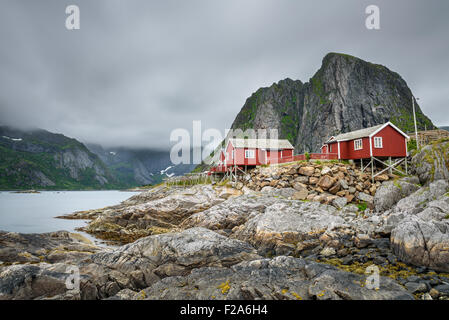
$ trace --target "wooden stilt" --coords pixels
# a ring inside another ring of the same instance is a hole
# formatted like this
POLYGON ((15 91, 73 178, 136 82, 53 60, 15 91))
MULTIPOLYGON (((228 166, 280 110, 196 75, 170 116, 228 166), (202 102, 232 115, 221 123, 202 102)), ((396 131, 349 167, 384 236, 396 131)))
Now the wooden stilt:
MULTIPOLYGON (((391 158, 390 156, 388 159, 389 163, 389 165, 391 165, 391 161, 392 163, 391 158)), ((389 173, 392 174, 392 170, 390 167, 389 173)))
POLYGON ((407 176, 408 174, 408 160, 406 156, 405 161, 405 170, 407 176))
POLYGON ((405 173, 395 168, 397 166, 407 158, 402 158, 398 160, 392 164, 388 164, 383 161, 382 161, 379 159, 374 157, 372 158, 387 167, 386 168, 375 174, 374 177, 378 176, 379 175, 388 170, 394 170, 400 173, 400 174, 404 174, 405 173))

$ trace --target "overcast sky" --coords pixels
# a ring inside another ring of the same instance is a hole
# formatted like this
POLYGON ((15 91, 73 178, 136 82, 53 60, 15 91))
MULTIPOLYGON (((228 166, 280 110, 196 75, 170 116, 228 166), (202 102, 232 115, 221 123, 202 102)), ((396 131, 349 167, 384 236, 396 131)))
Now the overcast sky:
POLYGON ((449 1, 369 1, 219 0, 116 0, 63 0, 0 0, 0 123, 18 126, 33 126, 64 134, 86 142, 99 143, 108 146, 122 146, 168 148, 171 129, 179 128, 191 129, 193 120, 202 120, 203 129, 216 128, 222 131, 230 126, 247 98, 259 88, 288 77, 306 82, 318 69, 325 54, 329 52, 342 52, 384 65, 401 75, 418 98, 424 112, 437 125, 449 125, 449 40, 449 1), (79 5, 81 15, 81 29, 70 31, 65 28, 65 7, 71 4, 79 5), (365 26, 365 8, 371 4, 380 6, 380 30, 368 30, 365 26))

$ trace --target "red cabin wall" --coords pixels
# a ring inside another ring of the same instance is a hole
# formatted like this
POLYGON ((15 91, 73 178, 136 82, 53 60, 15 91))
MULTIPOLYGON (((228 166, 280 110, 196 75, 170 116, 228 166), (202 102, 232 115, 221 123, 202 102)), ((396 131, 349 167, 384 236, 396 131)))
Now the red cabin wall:
POLYGON ((253 148, 240 148, 234 149, 231 143, 229 143, 227 148, 225 151, 228 156, 227 165, 240 165, 238 166, 247 165, 249 166, 254 165, 260 165, 269 162, 273 163, 282 162, 282 159, 289 160, 289 158, 293 161, 293 149, 288 149, 282 150, 282 158, 281 157, 281 150, 264 150, 253 148), (245 158, 245 150, 254 150, 255 154, 255 158, 245 158), (232 150, 234 150, 234 159, 232 159, 232 150), (266 154, 266 160, 265 157, 265 152, 266 154))
POLYGON ((267 150, 267 161, 273 163, 284 162, 293 161, 293 149, 285 149, 283 150, 267 150))
POLYGON ((332 142, 334 143, 329 143, 326 147, 326 152, 322 152, 325 153, 336 154, 338 158, 338 143, 336 142, 332 142))
POLYGON ((277 161, 280 157, 280 152, 277 150, 266 150, 267 157, 267 161, 277 161))
POLYGON ((328 153, 327 150, 327 145, 325 145, 321 147, 321 153, 323 154, 328 153))
POLYGON ((263 161, 265 160, 260 158, 263 156, 260 151, 259 153, 257 148, 239 148, 235 150, 236 158, 236 165, 259 165, 261 164, 261 160, 263 161), (254 150, 255 157, 253 158, 245 158, 245 150, 254 150))
MULTIPOLYGON (((407 152, 406 147, 406 138, 391 126, 387 126, 371 138, 373 156, 378 157, 405 157, 407 152), (383 137, 383 148, 374 148, 374 137, 383 137)), ((340 159, 365 159, 371 157, 370 146, 370 137, 362 138, 363 149, 359 150, 354 150, 354 140, 340 142, 340 159)), ((338 153, 338 148, 337 143, 329 144, 329 153, 338 153)))
POLYGON ((286 150, 282 150, 282 158, 289 158, 293 156, 293 149, 284 149, 286 150))
POLYGON ((388 125, 374 136, 371 138, 372 146, 373 156, 378 157, 406 157, 407 150, 406 149, 406 138, 395 129, 389 125, 388 125), (382 137, 383 143, 383 148, 374 148, 374 137, 382 137))
POLYGON ((227 157, 226 164, 228 166, 232 164, 233 164, 232 153, 233 148, 234 150, 232 143, 228 143, 228 145, 225 151, 226 155, 225 153, 225 160, 227 157))
POLYGON ((359 150, 354 150, 354 141, 359 139, 357 139, 348 141, 344 141, 340 142, 340 159, 353 159, 370 158, 370 152, 369 139, 370 138, 366 137, 365 138, 361 138, 362 140, 362 146, 363 148, 359 150))

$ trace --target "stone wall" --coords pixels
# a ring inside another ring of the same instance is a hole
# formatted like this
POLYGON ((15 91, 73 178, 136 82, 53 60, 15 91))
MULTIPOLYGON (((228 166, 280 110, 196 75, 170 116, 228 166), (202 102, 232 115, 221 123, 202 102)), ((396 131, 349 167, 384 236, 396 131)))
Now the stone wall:
POLYGON ((382 174, 376 177, 374 183, 372 183, 370 172, 363 172, 353 164, 348 164, 337 162, 325 161, 327 162, 299 162, 275 166, 262 167, 257 167, 249 171, 247 175, 243 177, 242 181, 237 184, 237 188, 243 188, 244 186, 255 191, 270 191, 276 189, 289 189, 289 192, 284 192, 290 198, 296 200, 302 200, 317 201, 322 203, 331 204, 337 207, 342 207, 348 203, 366 202, 370 208, 373 203, 373 198, 382 181, 386 181, 396 177, 395 175, 387 174, 382 174))

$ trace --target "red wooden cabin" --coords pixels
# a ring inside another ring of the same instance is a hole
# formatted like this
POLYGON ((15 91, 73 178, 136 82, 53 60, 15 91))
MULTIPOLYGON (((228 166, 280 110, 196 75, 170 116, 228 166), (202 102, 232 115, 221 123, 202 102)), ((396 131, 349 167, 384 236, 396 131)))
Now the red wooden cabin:
POLYGON ((407 141, 409 138, 406 134, 390 122, 368 128, 363 129, 341 134, 327 140, 321 148, 321 153, 338 153, 338 159, 365 159, 373 157, 382 158, 388 157, 395 158, 403 158, 407 156, 407 141))
MULTIPOLYGON (((279 163, 289 159, 293 159, 293 152, 294 148, 288 140, 272 139, 239 139, 235 138, 233 139, 229 139, 223 152, 223 161, 224 166, 253 166, 271 163, 279 163)), ((222 157, 220 154, 220 160, 222 157)))

